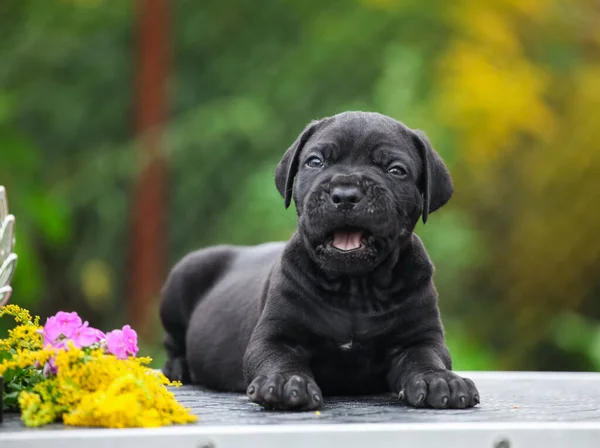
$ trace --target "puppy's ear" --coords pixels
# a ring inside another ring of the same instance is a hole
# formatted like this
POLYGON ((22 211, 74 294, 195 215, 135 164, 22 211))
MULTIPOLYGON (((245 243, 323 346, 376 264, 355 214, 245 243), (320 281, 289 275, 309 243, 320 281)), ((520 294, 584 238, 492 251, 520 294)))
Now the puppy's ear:
POLYGON ((432 147, 425 133, 419 130, 415 130, 415 143, 419 151, 423 164, 423 171, 420 184, 423 200, 422 220, 425 224, 429 214, 434 212, 448 202, 454 191, 452 180, 449 172, 443 161, 439 155, 432 147))
POLYGON ((324 120, 315 120, 310 123, 307 126, 294 142, 287 150, 275 170, 275 183, 277 188, 284 200, 286 210, 289 206, 292 199, 294 179, 298 171, 300 155, 304 146, 309 139, 321 125, 324 120))

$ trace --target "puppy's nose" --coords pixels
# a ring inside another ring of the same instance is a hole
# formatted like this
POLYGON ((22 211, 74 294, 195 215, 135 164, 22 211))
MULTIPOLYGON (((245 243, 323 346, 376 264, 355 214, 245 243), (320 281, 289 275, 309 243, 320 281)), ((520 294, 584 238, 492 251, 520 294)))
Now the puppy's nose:
POLYGON ((345 186, 337 186, 332 189, 331 194, 331 199, 334 205, 339 209, 346 210, 350 210, 354 208, 356 204, 360 202, 363 198, 363 194, 360 188, 356 186, 347 185, 345 186))

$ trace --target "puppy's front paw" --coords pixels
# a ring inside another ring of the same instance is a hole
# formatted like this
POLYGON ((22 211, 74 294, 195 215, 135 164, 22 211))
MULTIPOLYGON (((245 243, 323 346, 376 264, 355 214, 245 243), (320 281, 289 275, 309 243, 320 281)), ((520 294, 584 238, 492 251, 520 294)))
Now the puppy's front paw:
POLYGON ((433 371, 419 374, 417 374, 411 377, 400 394, 400 398, 409 404, 415 407, 429 407, 439 409, 443 409, 447 408, 458 409, 473 407, 477 405, 480 400, 478 391, 473 381, 467 378, 463 378, 450 371, 433 371))
POLYGON ((301 374, 295 375, 286 375, 276 374, 268 377, 260 376, 255 378, 247 388, 247 394, 250 400, 261 405, 266 409, 287 410, 312 410, 320 408, 323 400, 321 391, 312 378, 301 374))

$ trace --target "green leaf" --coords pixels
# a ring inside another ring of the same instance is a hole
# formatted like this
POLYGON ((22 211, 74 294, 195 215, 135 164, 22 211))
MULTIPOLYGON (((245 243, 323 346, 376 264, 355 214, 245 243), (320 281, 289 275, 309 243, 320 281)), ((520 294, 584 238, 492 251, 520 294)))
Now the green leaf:
POLYGON ((3 403, 4 409, 9 409, 13 408, 18 407, 18 397, 20 393, 19 391, 14 391, 9 393, 5 393, 3 396, 3 403))
POLYGON ((16 372, 12 369, 8 369, 10 370, 5 371, 3 375, 3 378, 5 385, 7 384, 15 378, 16 372))

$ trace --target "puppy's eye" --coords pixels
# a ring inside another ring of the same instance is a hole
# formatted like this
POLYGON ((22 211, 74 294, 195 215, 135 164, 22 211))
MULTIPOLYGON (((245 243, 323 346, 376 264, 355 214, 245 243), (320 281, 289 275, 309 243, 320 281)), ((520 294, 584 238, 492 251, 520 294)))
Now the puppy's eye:
POLYGON ((393 165, 388 169, 388 173, 391 174, 395 175, 399 177, 403 177, 407 175, 407 171, 403 166, 399 165, 393 165))
POLYGON ((316 156, 311 156, 306 162, 306 166, 307 166, 311 168, 318 168, 323 167, 324 163, 322 159, 316 156))

